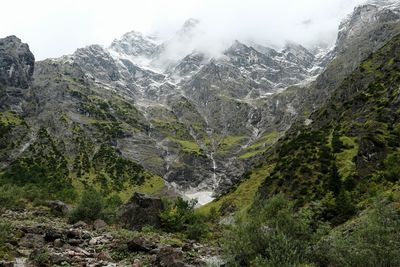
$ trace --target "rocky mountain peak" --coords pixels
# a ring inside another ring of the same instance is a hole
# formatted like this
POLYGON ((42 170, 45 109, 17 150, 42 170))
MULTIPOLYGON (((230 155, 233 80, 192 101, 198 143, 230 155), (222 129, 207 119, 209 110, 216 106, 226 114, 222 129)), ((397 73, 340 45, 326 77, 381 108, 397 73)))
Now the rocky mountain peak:
POLYGON ((392 1, 381 1, 372 1, 366 4, 358 6, 354 9, 353 13, 348 16, 345 20, 343 20, 339 27, 339 31, 337 40, 336 44, 336 48, 339 52, 344 49, 345 49, 348 44, 348 41, 357 37, 361 35, 364 30, 368 27, 377 23, 382 24, 400 20, 400 4, 392 1))
POLYGON ((192 18, 190 18, 186 20, 183 25, 179 32, 183 33, 187 33, 191 31, 197 27, 199 25, 200 21, 198 19, 192 18))
POLYGON ((125 34, 119 39, 115 39, 111 44, 110 48, 118 52, 131 56, 151 56, 155 52, 156 48, 159 44, 158 38, 154 36, 147 36, 135 31, 132 31, 125 34))
POLYGON ((26 44, 21 42, 21 40, 15 36, 8 36, 8 37, 0 39, 0 84, 17 87, 23 88, 27 88, 30 84, 34 69, 34 64, 35 60, 34 56, 29 49, 29 46, 26 44))
POLYGON ((313 54, 308 50, 304 47, 299 44, 293 43, 294 42, 290 42, 288 43, 287 43, 282 51, 282 54, 289 60, 298 64, 300 64, 308 68, 309 67, 311 66, 315 58, 313 54))

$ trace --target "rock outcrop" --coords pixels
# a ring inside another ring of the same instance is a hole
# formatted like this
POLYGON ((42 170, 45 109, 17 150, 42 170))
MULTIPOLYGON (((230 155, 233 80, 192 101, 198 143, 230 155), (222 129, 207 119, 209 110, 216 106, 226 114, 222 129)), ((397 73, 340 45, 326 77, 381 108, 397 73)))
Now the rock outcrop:
POLYGON ((34 56, 29 49, 28 45, 21 42, 21 40, 14 36, 10 36, 5 38, 0 39, 0 85, 10 86, 22 88, 26 88, 30 85, 32 76, 34 71, 34 63, 35 61, 34 56))
POLYGON ((147 225, 149 226, 160 227, 160 213, 164 210, 164 206, 162 201, 159 197, 154 197, 139 193, 134 193, 131 199, 125 204, 121 207, 120 212, 120 216, 119 220, 121 224, 129 229, 135 230, 139 230, 143 227, 147 225))

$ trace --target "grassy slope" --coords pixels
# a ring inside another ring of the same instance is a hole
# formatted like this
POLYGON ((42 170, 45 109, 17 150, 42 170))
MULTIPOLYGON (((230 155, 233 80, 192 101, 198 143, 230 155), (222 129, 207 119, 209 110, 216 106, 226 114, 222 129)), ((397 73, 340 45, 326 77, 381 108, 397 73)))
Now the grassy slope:
POLYGON ((223 205, 233 205, 237 211, 243 211, 247 210, 251 206, 255 199, 257 191, 262 182, 272 169, 272 165, 264 165, 256 169, 244 180, 229 192, 210 203, 203 206, 198 209, 198 212, 202 214, 208 214, 212 208, 213 208, 219 211, 223 205))
POLYGON ((261 200, 282 191, 287 193, 291 198, 296 199, 298 205, 302 205, 311 201, 324 199, 329 192, 345 192, 341 195, 349 195, 354 203, 362 203, 368 196, 368 192, 374 189, 378 183, 388 186, 399 178, 390 178, 387 174, 394 166, 387 163, 387 159, 396 156, 400 143, 400 133, 399 129, 400 109, 399 99, 400 95, 400 36, 397 36, 376 53, 372 54, 353 74, 349 76, 333 94, 330 101, 310 117, 314 121, 309 127, 303 126, 291 130, 287 136, 278 144, 276 158, 277 164, 260 189, 261 200), (338 171, 338 175, 334 172, 335 166, 338 171))

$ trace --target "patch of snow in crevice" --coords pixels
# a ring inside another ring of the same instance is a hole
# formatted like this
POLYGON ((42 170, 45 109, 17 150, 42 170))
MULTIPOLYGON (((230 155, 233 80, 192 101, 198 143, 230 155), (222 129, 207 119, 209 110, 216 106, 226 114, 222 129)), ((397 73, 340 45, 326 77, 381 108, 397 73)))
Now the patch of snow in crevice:
POLYGON ((202 206, 213 201, 215 199, 213 196, 214 192, 212 191, 200 191, 196 192, 191 191, 184 193, 185 194, 183 195, 189 199, 196 199, 198 202, 198 206, 202 206))

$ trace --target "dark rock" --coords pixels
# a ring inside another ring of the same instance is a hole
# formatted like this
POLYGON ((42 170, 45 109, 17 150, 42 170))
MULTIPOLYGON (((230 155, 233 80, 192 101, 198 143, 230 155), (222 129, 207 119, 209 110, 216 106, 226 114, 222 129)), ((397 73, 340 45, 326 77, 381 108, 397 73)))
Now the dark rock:
POLYGON ((58 239, 54 240, 54 244, 53 242, 54 247, 60 248, 63 247, 64 243, 61 239, 58 239))
POLYGON ((84 228, 87 228, 87 224, 86 223, 82 221, 79 221, 73 225, 73 228, 82 228, 80 229, 84 228))
POLYGON ((109 253, 106 251, 102 251, 104 252, 100 252, 97 256, 98 259, 105 261, 112 262, 113 260, 109 253))
POLYGON ((22 237, 19 243, 19 244, 21 247, 30 248, 39 248, 44 246, 45 242, 45 240, 42 235, 28 233, 23 237, 22 237))
POLYGON ((79 239, 70 239, 66 242, 72 246, 77 246, 83 243, 83 240, 79 239))
POLYGON ((38 225, 34 226, 28 226, 19 228, 22 232, 32 234, 36 234, 41 235, 45 234, 45 228, 41 225, 38 225))
POLYGON ((30 84, 34 69, 34 65, 35 61, 34 56, 30 51, 28 45, 21 42, 21 40, 14 36, 8 36, 8 37, 0 39, 0 84, 21 88, 27 88, 30 84))
POLYGON ((47 242, 51 242, 57 239, 59 239, 63 237, 63 231, 56 229, 50 228, 46 230, 44 238, 47 242))
POLYGON ((127 243, 128 250, 132 252, 148 252, 158 247, 157 246, 157 245, 151 241, 148 240, 143 237, 139 236, 135 237, 129 241, 127 243))
POLYGON ((59 265, 63 263, 64 262, 68 262, 68 258, 62 254, 58 253, 54 253, 50 255, 50 260, 53 265, 59 265))
POLYGON ((13 267, 14 265, 14 263, 13 262, 1 261, 0 262, 0 267, 13 267))
POLYGON ((185 243, 182 247, 182 251, 187 251, 185 252, 193 250, 193 244, 191 243, 185 243))
POLYGON ((96 220, 95 220, 93 224, 93 229, 97 231, 101 231, 105 229, 107 227, 107 223, 104 221, 100 219, 96 220))
POLYGON ((183 261, 183 255, 182 251, 175 249, 171 247, 163 247, 165 248, 161 248, 159 253, 158 253, 156 261, 156 265, 162 267, 183 267, 186 265, 183 261))
POLYGON ((126 204, 121 207, 120 214, 120 220, 122 224, 126 227, 130 229, 137 230, 141 230, 142 226, 148 225, 156 227, 160 227, 160 223, 161 225, 159 214, 164 210, 164 206, 161 199, 157 197, 148 196, 148 195, 140 193, 135 193, 131 199, 126 204))
POLYGON ((52 213, 57 216, 64 216, 68 215, 71 210, 70 206, 61 201, 49 201, 48 204, 50 208, 52 213))
POLYGON ((70 229, 69 231, 68 229, 67 236, 69 238, 80 238, 82 234, 82 231, 78 229, 70 229))

